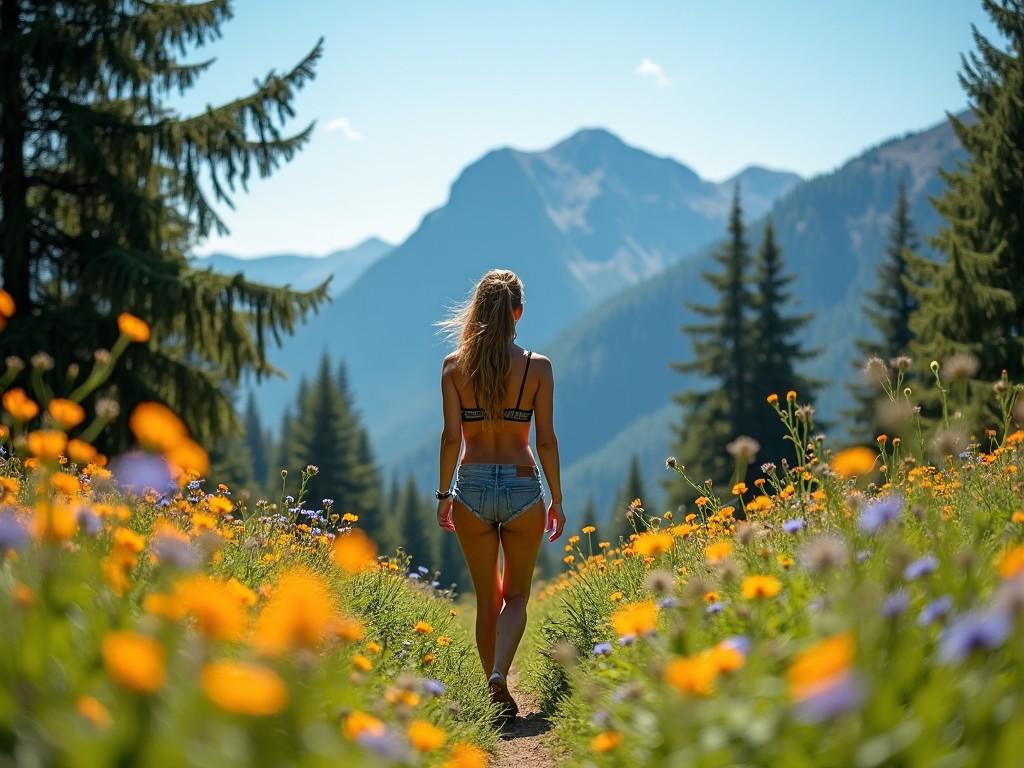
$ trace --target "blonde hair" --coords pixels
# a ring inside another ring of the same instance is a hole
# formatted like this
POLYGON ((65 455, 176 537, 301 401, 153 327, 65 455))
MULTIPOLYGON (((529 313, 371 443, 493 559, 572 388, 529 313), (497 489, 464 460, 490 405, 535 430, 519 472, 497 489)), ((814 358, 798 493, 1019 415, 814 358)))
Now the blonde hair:
POLYGON ((478 281, 471 294, 464 302, 452 308, 446 318, 438 323, 446 335, 455 342, 456 364, 463 377, 470 383, 477 397, 477 406, 483 409, 485 414, 485 425, 501 425, 506 377, 510 369, 511 359, 509 347, 515 336, 515 323, 514 310, 522 306, 524 293, 522 281, 514 272, 504 269, 491 269, 478 281))

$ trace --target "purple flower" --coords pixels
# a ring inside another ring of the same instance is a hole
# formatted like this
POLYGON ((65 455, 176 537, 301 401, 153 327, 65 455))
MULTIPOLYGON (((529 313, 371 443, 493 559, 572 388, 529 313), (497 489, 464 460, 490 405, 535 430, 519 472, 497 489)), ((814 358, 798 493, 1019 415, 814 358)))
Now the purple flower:
POLYGON ((14 514, 8 513, 0 513, 0 554, 9 550, 18 550, 27 542, 29 537, 28 530, 14 514))
POLYGON ((881 615, 887 619, 893 619, 905 613, 909 606, 910 596, 906 590, 900 589, 889 595, 883 602, 881 608, 881 615))
POLYGON ((80 507, 77 511, 77 521, 82 531, 89 536, 97 536, 102 529, 102 524, 100 519, 89 507, 80 507))
POLYGON ((365 731, 359 734, 356 738, 357 743, 390 761, 398 761, 404 758, 406 750, 401 741, 389 731, 385 730, 384 732, 376 733, 365 731))
POLYGON ((661 609, 668 609, 676 607, 679 605, 678 599, 672 596, 668 596, 663 598, 658 601, 658 607, 661 609))
POLYGON ((618 643, 621 646, 628 646, 633 644, 636 640, 636 635, 625 635, 619 638, 618 643))
POLYGON ((863 699, 863 687, 853 675, 846 673, 820 686, 813 692, 796 703, 796 717, 806 723, 819 723, 836 717, 857 707, 863 699))
POLYGON ((906 580, 911 581, 933 573, 938 568, 938 561, 933 555, 927 555, 908 564, 904 570, 903 575, 906 580))
POLYGON ((736 650, 744 656, 748 656, 751 645, 750 639, 744 635, 734 635, 724 640, 722 644, 736 650))
POLYGON ((611 644, 608 642, 601 642, 596 644, 593 649, 593 655, 598 656, 605 656, 610 655, 612 648, 611 644))
POLYGON ((861 530, 869 533, 874 532, 885 526, 898 520, 904 506, 904 500, 900 497, 895 495, 874 501, 863 509, 860 516, 858 525, 861 530))
POLYGON ((938 654, 939 659, 946 663, 959 662, 974 652, 994 649, 1002 645, 1008 638, 1012 628, 1009 615, 1005 611, 990 609, 963 614, 940 634, 938 654))
POLYGON ((436 697, 440 697, 444 695, 445 691, 445 687, 441 681, 433 678, 426 678, 423 682, 424 691, 430 695, 436 697))
POLYGON ((185 570, 193 568, 199 565, 201 558, 200 552, 193 546, 191 542, 181 537, 168 533, 159 533, 154 536, 151 547, 154 555, 160 563, 172 568, 185 570))
POLYGON ((422 575, 417 572, 412 572, 408 574, 408 577, 412 580, 416 581, 420 580, 421 576, 422 575))
POLYGON ((944 618, 952 609, 953 605, 952 599, 949 595, 945 595, 931 602, 924 607, 918 617, 917 623, 922 627, 931 625, 944 618))
POLYGON ((785 532, 793 535, 803 529, 805 522, 802 518, 796 518, 784 522, 782 527, 785 532))
POLYGON ((114 462, 113 473, 120 487, 128 492, 141 493, 147 489, 160 490, 166 489, 172 481, 169 466, 163 458, 137 451, 122 455, 114 462))
POLYGON ((420 574, 425 575, 429 573, 429 569, 426 567, 421 565, 417 567, 417 570, 420 574))
POLYGON ((706 607, 705 612, 708 615, 716 615, 720 613, 724 610, 724 604, 721 602, 716 601, 716 602, 711 603, 706 607))

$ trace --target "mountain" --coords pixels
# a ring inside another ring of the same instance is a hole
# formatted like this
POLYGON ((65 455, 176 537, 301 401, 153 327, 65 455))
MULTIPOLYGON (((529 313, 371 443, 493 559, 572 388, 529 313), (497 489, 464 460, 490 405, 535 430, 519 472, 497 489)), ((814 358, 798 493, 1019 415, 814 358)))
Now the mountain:
POLYGON ((366 268, 392 250, 394 246, 376 237, 372 237, 350 248, 338 250, 323 256, 314 256, 291 254, 276 254, 251 258, 243 258, 219 252, 194 259, 192 264, 199 268, 210 268, 221 274, 244 274, 247 279, 265 284, 282 286, 287 285, 299 290, 307 290, 321 284, 328 276, 332 278, 330 286, 331 294, 336 295, 352 284, 366 268))
MULTIPOLYGON (((670 404, 670 395, 698 382, 669 369, 669 362, 689 359, 691 345, 679 326, 696 320, 682 302, 705 302, 710 294, 700 274, 710 266, 710 249, 679 263, 601 303, 543 349, 553 361, 557 378, 555 412, 560 441, 566 499, 579 508, 590 493, 598 499, 611 499, 625 476, 631 453, 640 455, 653 507, 661 496, 657 481, 666 476, 664 460, 670 451, 670 425, 679 419, 678 407, 670 404)), ((793 289, 800 311, 812 310, 816 316, 803 338, 822 352, 805 370, 831 382, 818 401, 819 414, 833 421, 845 400, 845 384, 854 374, 851 364, 858 357, 852 340, 871 333, 861 310, 866 292, 873 288, 900 177, 907 179, 913 219, 920 234, 933 234, 941 223, 928 198, 943 191, 939 168, 951 169, 964 155, 949 123, 887 142, 863 153, 835 171, 804 182, 777 200, 769 212, 788 270, 798 275, 793 289)), ((754 221, 748 239, 756 249, 764 223, 748 210, 747 221, 754 221)), ((676 457, 684 465, 688 457, 676 457)))
MULTIPOLYGON (((273 419, 290 400, 299 374, 309 373, 323 349, 347 363, 350 382, 380 456, 389 468, 401 463, 438 429, 439 392, 436 378, 446 345, 433 329, 448 305, 463 299, 483 272, 497 266, 514 269, 525 282, 526 310, 518 332, 534 349, 547 343, 589 309, 623 288, 651 277, 715 239, 723 229, 733 182, 711 183, 671 158, 657 157, 627 144, 606 130, 586 128, 543 152, 526 152, 504 147, 490 152, 466 168, 453 183, 446 205, 426 215, 417 230, 403 243, 375 262, 271 359, 291 377, 262 384, 257 392, 265 412, 273 419)), ((752 168, 741 173, 756 215, 800 180, 795 174, 752 168)))

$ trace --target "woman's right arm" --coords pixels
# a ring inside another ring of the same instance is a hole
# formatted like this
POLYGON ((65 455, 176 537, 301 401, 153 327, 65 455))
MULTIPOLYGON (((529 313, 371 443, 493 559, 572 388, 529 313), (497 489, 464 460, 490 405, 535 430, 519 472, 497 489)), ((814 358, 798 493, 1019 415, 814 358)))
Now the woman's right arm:
POLYGON ((534 408, 537 452, 552 496, 548 517, 546 530, 553 530, 548 541, 554 541, 560 536, 565 524, 565 517, 562 511, 562 492, 560 482, 560 468, 557 438, 553 426, 553 374, 550 362, 546 357, 539 356, 542 364, 537 367, 540 374, 540 381, 534 403, 534 408))

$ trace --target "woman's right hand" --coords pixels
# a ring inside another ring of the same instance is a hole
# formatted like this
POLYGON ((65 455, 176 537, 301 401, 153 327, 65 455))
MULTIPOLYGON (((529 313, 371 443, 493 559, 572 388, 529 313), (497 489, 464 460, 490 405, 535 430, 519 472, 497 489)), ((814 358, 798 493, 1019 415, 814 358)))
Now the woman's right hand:
POLYGON ((549 543, 557 540, 562 534, 566 521, 565 516, 562 510, 562 504, 552 502, 547 511, 547 516, 545 532, 550 531, 552 532, 548 539, 549 543))

